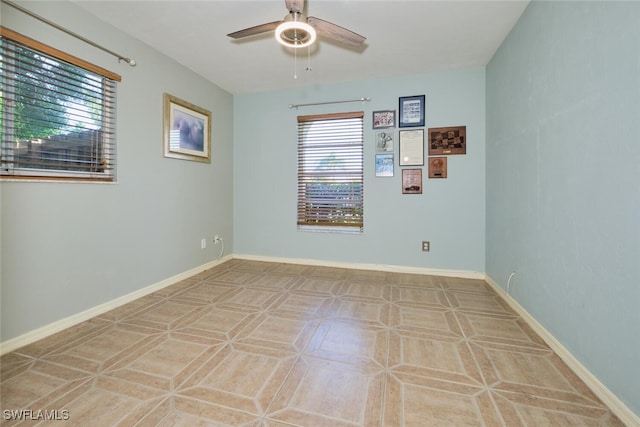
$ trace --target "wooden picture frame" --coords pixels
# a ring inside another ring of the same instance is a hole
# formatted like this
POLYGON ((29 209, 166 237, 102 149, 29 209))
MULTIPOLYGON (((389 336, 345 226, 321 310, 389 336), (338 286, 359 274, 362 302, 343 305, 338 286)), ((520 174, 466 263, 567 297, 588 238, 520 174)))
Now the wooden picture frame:
POLYGON ((399 127, 418 127, 425 126, 425 95, 416 95, 418 96, 399 97, 399 127))
POLYGON ((399 131, 399 166, 420 166, 424 165, 424 129, 417 129, 413 130, 405 130, 399 131))
POLYGON ((164 108, 163 127, 163 149, 164 157, 210 163, 211 159, 211 113, 186 101, 165 93, 163 97, 164 108))
POLYGON ((447 155, 466 154, 466 126, 457 126, 451 127, 428 128, 428 155, 447 155))
POLYGON ((382 110, 380 111, 373 111, 372 115, 373 129, 390 128, 395 128, 395 120, 396 110, 382 110))
POLYGON ((402 194, 422 194, 422 169, 402 169, 402 194))
POLYGON ((447 178, 447 157, 429 157, 428 162, 428 178, 431 179, 443 178, 447 178))

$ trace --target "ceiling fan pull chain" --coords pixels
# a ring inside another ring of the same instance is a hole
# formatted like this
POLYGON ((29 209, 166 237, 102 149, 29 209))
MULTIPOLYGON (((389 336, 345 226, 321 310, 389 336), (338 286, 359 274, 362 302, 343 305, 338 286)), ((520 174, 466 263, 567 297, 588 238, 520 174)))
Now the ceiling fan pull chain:
POLYGON ((294 79, 297 79, 297 49, 294 49, 294 79))
POLYGON ((306 69, 308 72, 312 71, 310 55, 311 48, 312 47, 308 46, 308 65, 306 69))

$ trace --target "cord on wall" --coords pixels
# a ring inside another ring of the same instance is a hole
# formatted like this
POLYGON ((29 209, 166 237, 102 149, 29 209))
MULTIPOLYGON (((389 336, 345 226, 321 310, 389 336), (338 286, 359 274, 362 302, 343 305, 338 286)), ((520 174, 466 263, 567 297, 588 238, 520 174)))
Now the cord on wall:
POLYGON ((516 274, 516 272, 514 271, 509 275, 506 287, 507 294, 511 293, 510 292, 510 284, 512 279, 516 274))
POLYGON ((222 237, 217 237, 217 241, 219 241, 221 245, 221 250, 218 256, 217 260, 219 260, 222 258, 224 251, 224 242, 222 237))

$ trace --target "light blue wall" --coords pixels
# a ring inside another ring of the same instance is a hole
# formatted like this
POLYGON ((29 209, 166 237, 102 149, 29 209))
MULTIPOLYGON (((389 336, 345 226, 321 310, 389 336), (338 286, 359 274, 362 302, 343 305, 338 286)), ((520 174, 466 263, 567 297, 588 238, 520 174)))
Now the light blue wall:
MULTIPOLYGON (((352 82, 346 84, 318 85, 310 88, 234 96, 234 241, 237 254, 455 270, 484 271, 485 117, 485 73, 483 68, 408 77, 352 82), (343 111, 365 111, 365 172, 364 233, 360 235, 304 232, 297 231, 296 220, 297 160, 297 116, 343 111), (395 176, 391 178, 374 177, 374 135, 371 111, 398 109, 398 97, 426 94, 426 122, 429 127, 466 125, 468 137, 467 155, 448 156, 448 179, 428 180, 426 167, 422 167, 424 187, 423 195, 403 195, 401 191, 401 171, 398 165, 398 128, 395 129, 395 176), (309 107, 289 109, 287 105, 360 98, 369 96, 372 102, 309 107), (431 241, 431 253, 421 252, 421 240, 431 241)), ((322 68, 318 61, 313 70, 322 68)), ((292 78, 283 74, 282 79, 292 78)))
POLYGON ((533 1, 487 68, 487 274, 504 287, 510 273, 515 271, 510 288, 511 294, 582 363, 636 413, 640 413, 640 180, 640 2, 543 2, 533 1))
POLYGON ((123 75, 118 91, 118 125, 117 132, 118 184, 91 184, 6 182, 0 183, 1 219, 1 340, 4 341, 140 289, 213 260, 218 256, 219 247, 213 245, 211 239, 216 233, 224 237, 228 253, 233 250, 232 219, 232 182, 233 96, 146 46, 85 13, 70 2, 26 2, 26 7, 84 36, 135 59, 138 64, 134 69, 99 51, 2 4, 1 15, 2 25, 123 75), (211 111, 213 116, 213 163, 207 164, 164 158, 162 154, 162 108, 164 91, 211 111), (200 250, 201 237, 209 238, 209 248, 200 250))
POLYGON ((485 272, 502 286, 514 270, 510 293, 539 321, 634 411, 640 414, 640 339, 637 330, 640 320, 640 3, 533 2, 486 70, 477 69, 331 85, 234 97, 151 49, 91 17, 68 2, 28 2, 28 8, 133 58, 140 64, 133 69, 2 4, 0 23, 121 74, 118 109, 118 185, 1 182, 0 186, 0 311, 0 342, 126 294, 216 258, 217 246, 200 250, 200 238, 223 235, 228 253, 485 272), (296 115, 365 110, 365 232, 361 235, 323 234, 296 231, 296 115), (449 178, 428 181, 425 166, 423 195, 402 195, 396 130, 396 165, 394 178, 375 178, 371 111, 397 109, 398 96, 427 95, 427 126, 467 125, 468 155, 449 157, 449 178), (161 157, 162 97, 164 91, 213 111, 213 164, 207 165, 161 157), (367 97, 373 102, 288 110, 288 104, 367 97), (419 241, 431 240, 432 252, 422 253, 419 241))

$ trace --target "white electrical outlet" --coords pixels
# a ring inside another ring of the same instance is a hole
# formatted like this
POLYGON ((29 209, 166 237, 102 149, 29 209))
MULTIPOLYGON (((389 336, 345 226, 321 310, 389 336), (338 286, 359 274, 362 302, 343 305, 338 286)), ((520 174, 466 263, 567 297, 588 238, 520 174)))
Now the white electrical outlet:
POLYGON ((202 238, 201 241, 201 249, 205 249, 206 247, 206 238, 202 238))
POLYGON ((215 235, 214 238, 214 243, 216 244, 220 243, 221 239, 219 235, 215 235))

